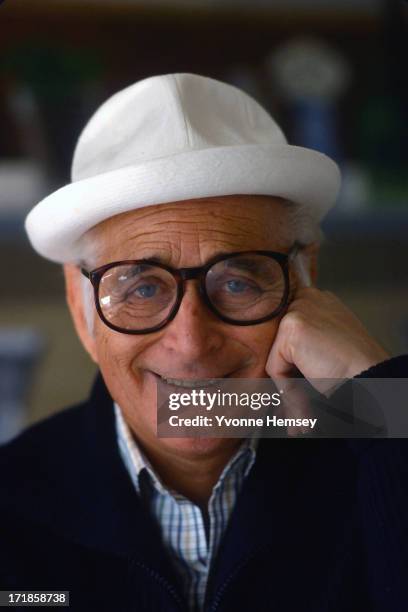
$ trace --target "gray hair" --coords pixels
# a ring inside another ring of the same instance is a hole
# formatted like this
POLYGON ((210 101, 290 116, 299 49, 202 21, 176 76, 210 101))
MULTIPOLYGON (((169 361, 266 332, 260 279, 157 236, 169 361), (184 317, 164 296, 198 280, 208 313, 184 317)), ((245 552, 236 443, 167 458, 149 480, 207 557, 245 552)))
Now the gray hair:
MULTIPOLYGON (((319 224, 307 209, 288 200, 284 200, 288 210, 289 216, 289 226, 294 234, 295 238, 301 245, 306 246, 313 243, 320 243, 324 236, 319 224)), ((97 255, 101 250, 101 245, 99 241, 99 237, 95 236, 92 228, 77 241, 76 248, 77 256, 74 263, 89 270, 96 267, 97 255)), ((95 310, 93 288, 89 280, 81 274, 81 287, 83 299, 85 317, 89 333, 93 334, 94 328, 95 310)), ((307 254, 300 251, 296 258, 299 260, 299 268, 302 272, 303 276, 303 281, 307 284, 311 283, 309 271, 309 258, 307 254)))

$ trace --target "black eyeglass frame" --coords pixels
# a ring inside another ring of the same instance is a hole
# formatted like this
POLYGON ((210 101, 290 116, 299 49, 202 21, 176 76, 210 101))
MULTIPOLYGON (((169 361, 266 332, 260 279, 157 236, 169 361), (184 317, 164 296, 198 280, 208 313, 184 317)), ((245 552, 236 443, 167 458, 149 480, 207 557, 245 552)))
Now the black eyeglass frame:
POLYGON ((233 252, 216 256, 202 266, 176 269, 152 259, 122 260, 109 263, 90 271, 80 268, 83 275, 90 280, 93 287, 95 304, 99 317, 111 329, 118 332, 133 335, 142 335, 159 331, 175 318, 180 307, 184 294, 184 281, 195 279, 199 280, 199 290, 201 298, 208 308, 222 321, 233 325, 244 326, 261 324, 278 316, 286 308, 290 293, 289 264, 295 257, 303 245, 295 241, 287 254, 266 250, 254 250, 233 252), (219 312, 209 299, 205 285, 206 275, 209 269, 219 262, 237 256, 256 254, 266 256, 278 262, 283 272, 285 283, 285 290, 280 304, 272 313, 256 320, 247 321, 231 319, 219 312), (113 324, 104 316, 99 299, 99 288, 102 277, 109 269, 123 265, 139 265, 147 264, 156 266, 169 272, 175 280, 177 285, 177 294, 173 307, 163 322, 156 326, 142 330, 130 330, 121 328, 113 324))

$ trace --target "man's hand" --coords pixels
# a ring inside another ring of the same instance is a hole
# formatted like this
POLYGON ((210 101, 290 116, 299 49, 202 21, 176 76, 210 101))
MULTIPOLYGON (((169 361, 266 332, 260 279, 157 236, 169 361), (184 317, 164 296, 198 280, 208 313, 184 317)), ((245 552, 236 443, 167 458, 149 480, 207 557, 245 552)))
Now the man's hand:
POLYGON ((285 378, 296 377, 299 371, 315 386, 320 393, 326 393, 333 385, 333 379, 351 378, 372 366, 389 358, 387 352, 372 338, 359 320, 333 293, 312 287, 300 287, 286 313, 281 320, 277 334, 266 364, 266 372, 274 380, 285 378), (321 379, 328 379, 326 383, 321 379), (314 383, 314 379, 320 379, 314 383))

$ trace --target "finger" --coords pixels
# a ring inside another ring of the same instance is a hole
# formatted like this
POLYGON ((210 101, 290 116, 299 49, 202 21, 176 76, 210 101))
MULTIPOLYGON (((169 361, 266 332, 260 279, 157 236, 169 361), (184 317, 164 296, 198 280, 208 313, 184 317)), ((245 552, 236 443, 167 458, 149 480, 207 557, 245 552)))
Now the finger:
POLYGON ((297 319, 300 315, 287 313, 280 322, 278 331, 267 359, 265 369, 267 374, 273 379, 281 377, 283 378, 290 377, 296 373, 297 369, 291 347, 293 334, 296 333, 297 319))
MULTIPOLYGON (((266 372, 271 378, 281 394, 282 402, 279 416, 292 419, 301 418, 309 418, 312 413, 308 400, 300 386, 300 378, 302 375, 293 362, 290 355, 284 353, 281 339, 285 336, 284 323, 278 333, 268 358, 266 366, 266 372)), ((288 436, 292 437, 306 432, 303 426, 289 425, 287 429, 288 436)))
MULTIPOLYGON (((287 378, 285 379, 276 379, 274 382, 278 389, 281 397, 280 416, 283 418, 292 420, 297 419, 302 420, 312 418, 314 414, 305 384, 304 379, 298 378, 287 378)), ((289 424, 287 427, 287 433, 289 437, 294 437, 303 434, 310 433, 310 428, 305 424, 302 423, 298 424, 289 424)))

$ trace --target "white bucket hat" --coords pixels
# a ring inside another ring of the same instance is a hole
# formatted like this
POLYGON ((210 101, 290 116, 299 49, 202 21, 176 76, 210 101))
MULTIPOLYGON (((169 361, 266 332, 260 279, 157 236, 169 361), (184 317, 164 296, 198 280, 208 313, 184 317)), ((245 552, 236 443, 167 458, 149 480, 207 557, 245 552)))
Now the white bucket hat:
POLYGON ((59 189, 38 203, 26 217, 25 227, 34 249, 43 256, 56 262, 74 261, 76 256, 75 246, 78 239, 90 228, 109 217, 138 208, 162 203, 221 195, 252 194, 280 196, 307 207, 318 221, 335 202, 340 184, 339 168, 330 158, 313 150, 289 145, 278 125, 259 103, 238 88, 214 79, 194 74, 181 73, 155 76, 139 81, 111 97, 97 110, 80 135, 73 158, 71 183, 59 189))

